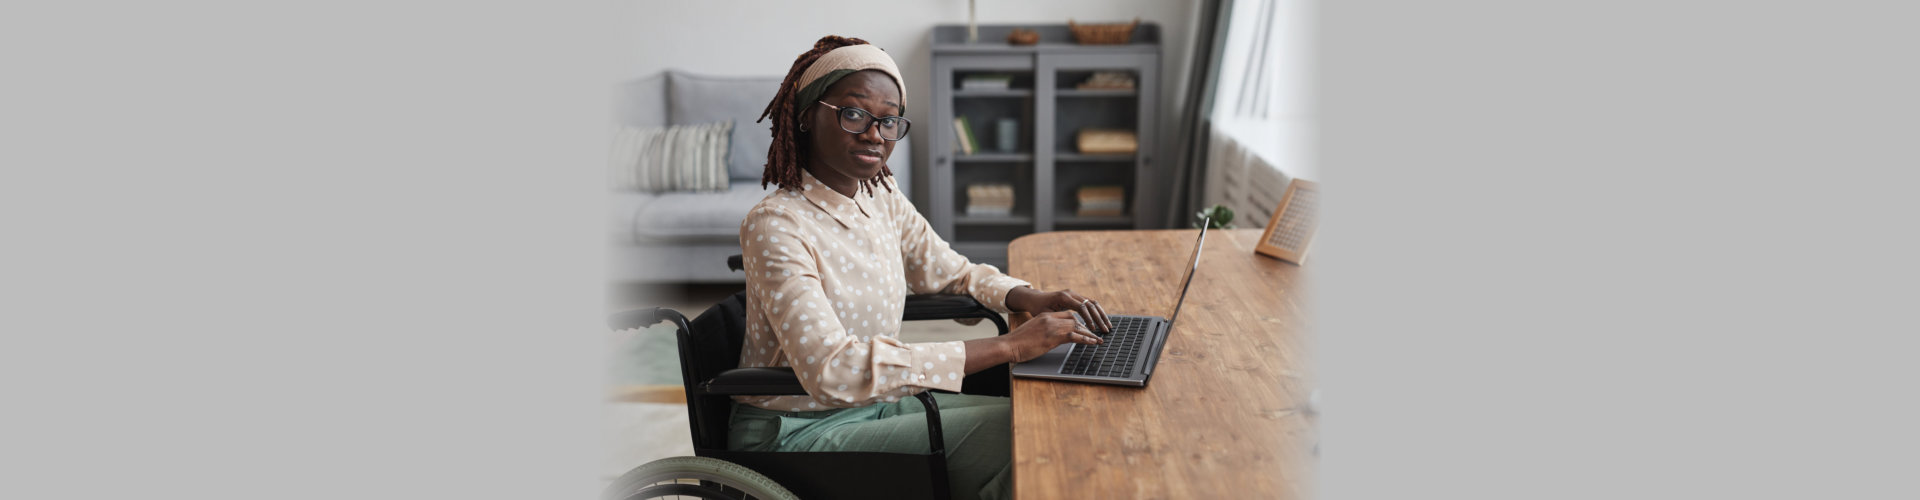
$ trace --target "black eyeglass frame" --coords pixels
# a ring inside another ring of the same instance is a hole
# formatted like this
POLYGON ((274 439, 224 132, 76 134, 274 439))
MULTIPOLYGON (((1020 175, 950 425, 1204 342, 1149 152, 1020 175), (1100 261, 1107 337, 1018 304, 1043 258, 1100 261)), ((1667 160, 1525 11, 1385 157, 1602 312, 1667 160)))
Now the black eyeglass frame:
POLYGON ((842 130, 852 134, 863 134, 883 120, 899 119, 899 138, 888 138, 883 130, 880 135, 882 139, 891 142, 906 138, 912 124, 909 119, 899 116, 878 117, 873 113, 862 108, 838 106, 822 101, 815 102, 833 109, 836 115, 836 122, 842 130), (839 114, 844 110, 854 110, 866 116, 866 125, 858 130, 849 129, 845 121, 845 117, 839 114))

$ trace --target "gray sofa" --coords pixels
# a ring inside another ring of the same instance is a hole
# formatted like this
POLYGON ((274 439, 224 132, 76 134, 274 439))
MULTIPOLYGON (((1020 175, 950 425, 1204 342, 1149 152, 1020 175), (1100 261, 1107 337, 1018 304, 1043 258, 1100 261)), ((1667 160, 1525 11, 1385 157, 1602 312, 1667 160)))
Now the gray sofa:
MULTIPOLYGON (((671 71, 618 85, 614 93, 614 122, 637 127, 698 124, 734 120, 735 126, 727 164, 731 179, 728 191, 720 193, 647 193, 617 190, 609 192, 609 281, 621 283, 728 283, 744 281, 740 275, 727 269, 724 257, 739 253, 738 229, 747 211, 775 187, 761 188, 760 180, 771 138, 769 122, 754 123, 778 89, 780 77, 720 77, 671 71)), ((906 140, 898 142, 888 164, 903 192, 910 185, 910 150, 906 140)))

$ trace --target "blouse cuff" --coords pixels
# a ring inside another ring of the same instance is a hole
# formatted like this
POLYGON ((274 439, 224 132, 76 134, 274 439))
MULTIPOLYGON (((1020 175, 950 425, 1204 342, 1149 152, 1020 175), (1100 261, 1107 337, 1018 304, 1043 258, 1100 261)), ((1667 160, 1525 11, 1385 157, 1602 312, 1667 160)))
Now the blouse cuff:
POLYGON ((987 279, 980 293, 975 293, 975 299, 995 312, 1007 314, 1012 312, 1005 302, 1011 289, 1022 286, 1031 286, 1028 282, 1002 274, 987 279))
POLYGON ((907 382, 913 386, 957 392, 961 390, 965 360, 964 342, 952 341, 951 342, 919 343, 912 345, 911 360, 907 373, 913 378, 907 382))

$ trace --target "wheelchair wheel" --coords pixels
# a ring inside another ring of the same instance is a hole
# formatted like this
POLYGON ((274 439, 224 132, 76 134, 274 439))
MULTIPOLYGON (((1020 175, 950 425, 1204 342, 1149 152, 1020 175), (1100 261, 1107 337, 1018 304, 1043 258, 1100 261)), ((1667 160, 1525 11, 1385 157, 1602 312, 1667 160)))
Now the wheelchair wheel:
POLYGON ((631 500, 667 498, 799 500, 791 492, 763 475, 731 462, 705 457, 671 457, 647 463, 623 475, 610 486, 603 498, 610 500, 631 500))

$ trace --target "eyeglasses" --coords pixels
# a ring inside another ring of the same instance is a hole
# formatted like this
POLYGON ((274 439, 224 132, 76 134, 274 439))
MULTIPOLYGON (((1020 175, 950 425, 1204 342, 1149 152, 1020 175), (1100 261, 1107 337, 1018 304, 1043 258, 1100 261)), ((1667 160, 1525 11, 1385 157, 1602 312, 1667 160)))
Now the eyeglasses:
POLYGON ((864 134, 877 122, 879 126, 880 137, 888 141, 897 141, 905 138, 911 124, 908 119, 898 116, 892 116, 876 118, 871 112, 860 108, 837 106, 820 101, 815 101, 835 110, 838 117, 839 126, 846 132, 854 134, 864 134))

